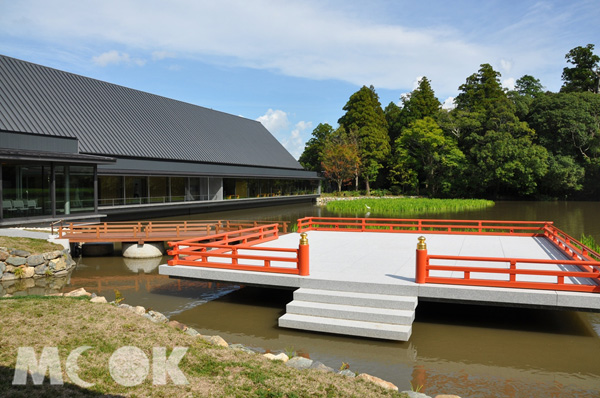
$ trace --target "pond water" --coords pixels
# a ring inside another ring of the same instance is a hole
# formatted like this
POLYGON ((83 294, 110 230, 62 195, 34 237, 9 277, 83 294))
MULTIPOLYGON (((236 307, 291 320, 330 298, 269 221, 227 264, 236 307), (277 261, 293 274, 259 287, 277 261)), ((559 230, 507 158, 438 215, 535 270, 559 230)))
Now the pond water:
MULTIPOLYGON (((113 300, 115 288, 119 290, 128 304, 149 307, 195 328, 203 334, 218 334, 231 343, 240 343, 260 351, 282 352, 290 350, 338 369, 342 362, 349 363, 352 371, 369 373, 397 384, 402 391, 422 385, 421 391, 430 395, 445 393, 469 397, 600 397, 600 314, 591 313, 432 303, 419 303, 411 339, 407 342, 393 342, 306 332, 277 328, 277 319, 285 312, 285 306, 292 298, 292 291, 241 287, 235 285, 194 281, 172 280, 157 274, 157 267, 168 259, 130 260, 115 256, 100 258, 81 258, 77 267, 70 277, 66 291, 81 287, 113 300)), ((600 202, 499 202, 494 207, 479 211, 419 216, 427 218, 554 221, 557 227, 577 238, 583 233, 594 236, 600 243, 600 202)), ((323 216, 334 215, 317 206, 306 204, 203 214, 179 219, 221 219, 294 220, 308 215, 323 216)))

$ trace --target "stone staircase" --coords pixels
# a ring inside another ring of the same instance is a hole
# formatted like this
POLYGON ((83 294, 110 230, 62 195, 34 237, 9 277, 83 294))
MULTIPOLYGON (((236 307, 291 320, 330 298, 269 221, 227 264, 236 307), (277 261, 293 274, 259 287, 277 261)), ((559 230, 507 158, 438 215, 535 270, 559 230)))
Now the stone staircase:
POLYGON ((294 292, 293 301, 287 304, 286 314, 279 318, 279 326, 283 327, 339 334, 402 341, 407 341, 410 337, 417 304, 417 297, 409 295, 385 294, 303 287, 294 292))

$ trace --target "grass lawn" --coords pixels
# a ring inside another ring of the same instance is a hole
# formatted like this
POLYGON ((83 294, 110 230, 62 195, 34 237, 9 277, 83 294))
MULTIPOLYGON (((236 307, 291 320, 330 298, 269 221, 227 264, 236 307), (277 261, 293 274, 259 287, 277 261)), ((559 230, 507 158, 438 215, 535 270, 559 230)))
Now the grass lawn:
POLYGON ((106 304, 94 304, 85 299, 54 297, 30 297, 0 299, 1 332, 0 337, 0 395, 20 397, 92 396, 120 396, 143 397, 149 396, 166 397, 340 397, 404 397, 399 393, 385 390, 369 382, 314 370, 294 370, 277 361, 270 361, 260 356, 211 345, 203 340, 166 325, 154 323, 127 310, 106 304), (128 387, 115 383, 109 371, 109 360, 116 349, 131 346, 141 349, 149 359, 152 370, 153 347, 166 347, 168 357, 175 347, 189 347, 178 366, 188 381, 188 385, 176 385, 168 377, 165 385, 153 385, 151 369, 147 378, 139 385, 128 387), (34 385, 29 376, 27 385, 12 385, 19 347, 33 347, 38 361, 44 347, 58 347, 64 385, 51 385, 47 376, 42 385, 34 385), (94 385, 85 389, 71 382, 65 368, 68 354, 80 346, 93 347, 82 353, 77 362, 79 379, 94 385))
POLYGON ((59 250, 63 251, 64 247, 58 244, 48 242, 42 239, 25 238, 21 237, 10 237, 0 236, 0 247, 5 247, 11 249, 16 249, 28 251, 32 254, 37 254, 59 250))

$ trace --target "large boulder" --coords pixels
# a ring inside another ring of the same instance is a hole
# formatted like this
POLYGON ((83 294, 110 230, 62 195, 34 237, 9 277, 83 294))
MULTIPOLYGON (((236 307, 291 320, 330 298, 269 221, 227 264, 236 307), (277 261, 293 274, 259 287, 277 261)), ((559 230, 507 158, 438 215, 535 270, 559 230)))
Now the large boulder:
POLYGON ((50 260, 55 259, 62 256, 63 252, 59 250, 55 250, 57 251, 47 252, 43 254, 45 260, 50 260))
POLYGON ((397 391, 398 391, 398 387, 392 383, 389 382, 374 376, 364 373, 358 375, 358 378, 363 379, 369 381, 386 389, 397 391))
POLYGON ((31 255, 31 253, 27 251, 18 249, 14 249, 10 251, 10 254, 13 256, 23 257, 27 257, 31 255))
POLYGON ((35 269, 35 274, 40 275, 45 275, 48 268, 48 267, 46 264, 42 263, 42 264, 35 266, 34 271, 35 269))
POLYGON ((27 258, 26 262, 28 266, 33 267, 35 267, 45 262, 44 257, 43 255, 39 254, 37 255, 32 255, 28 257, 27 258))
POLYGON ((49 268, 54 272, 65 270, 67 266, 65 259, 62 257, 61 257, 50 260, 48 264, 49 268))
POLYGON ((25 264, 26 263, 26 259, 27 258, 18 256, 12 255, 6 259, 6 263, 13 266, 17 267, 25 264))
POLYGON ((34 267, 30 267, 26 266, 23 268, 24 272, 22 278, 31 278, 34 276, 35 272, 35 271, 34 267))

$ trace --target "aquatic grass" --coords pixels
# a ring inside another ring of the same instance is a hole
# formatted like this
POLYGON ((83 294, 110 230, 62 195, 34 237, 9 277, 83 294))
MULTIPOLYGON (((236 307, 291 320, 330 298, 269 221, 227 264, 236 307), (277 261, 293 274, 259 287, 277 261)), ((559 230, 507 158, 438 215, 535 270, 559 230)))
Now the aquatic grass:
POLYGON ((478 210, 494 206, 494 202, 489 200, 479 199, 438 199, 416 198, 386 198, 374 199, 359 199, 348 201, 341 200, 329 202, 326 206, 327 210, 342 215, 364 216, 367 212, 372 216, 393 216, 398 217, 413 216, 421 214, 435 214, 451 212, 458 212, 468 210, 478 210))

